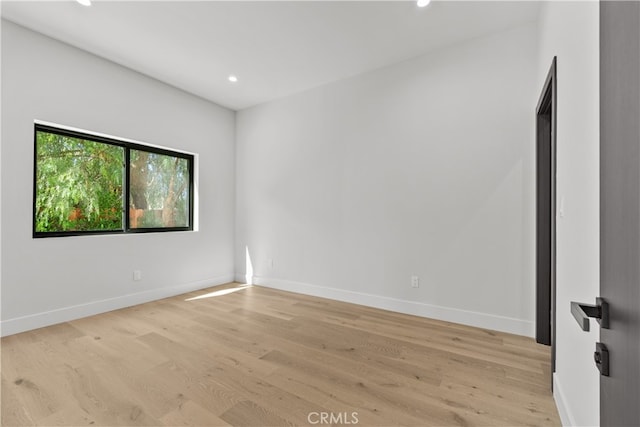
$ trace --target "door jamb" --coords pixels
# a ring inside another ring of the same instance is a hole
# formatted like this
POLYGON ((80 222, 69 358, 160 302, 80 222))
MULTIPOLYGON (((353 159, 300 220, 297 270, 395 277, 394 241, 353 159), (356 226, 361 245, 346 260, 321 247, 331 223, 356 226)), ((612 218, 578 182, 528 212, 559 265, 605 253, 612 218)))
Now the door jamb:
POLYGON ((536 342, 551 345, 551 373, 555 372, 556 304, 556 136, 557 96, 557 57, 554 56, 536 108, 536 342), (550 189, 540 188, 538 177, 540 170, 540 145, 546 141, 541 133, 540 124, 544 115, 550 116, 550 138, 547 140, 550 144, 550 189), (549 216, 550 246, 547 254, 541 246, 541 234, 539 223, 544 219, 539 216, 538 207, 544 191, 550 191, 550 211, 549 216), (542 267, 545 257, 550 263, 549 269, 550 277, 548 288, 544 282, 540 280, 542 267))

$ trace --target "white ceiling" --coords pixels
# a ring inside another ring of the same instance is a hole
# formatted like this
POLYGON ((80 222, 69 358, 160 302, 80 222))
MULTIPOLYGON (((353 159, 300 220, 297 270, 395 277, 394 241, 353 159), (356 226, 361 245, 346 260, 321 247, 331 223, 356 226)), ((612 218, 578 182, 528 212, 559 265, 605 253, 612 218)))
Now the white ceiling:
POLYGON ((538 6, 537 2, 489 1, 435 1, 425 8, 418 8, 413 1, 95 1, 91 7, 84 7, 73 1, 6 1, 2 2, 2 17, 145 74, 234 110, 241 109, 418 56, 433 49, 537 20, 538 6), (229 74, 238 75, 239 83, 231 84, 227 79, 229 74))

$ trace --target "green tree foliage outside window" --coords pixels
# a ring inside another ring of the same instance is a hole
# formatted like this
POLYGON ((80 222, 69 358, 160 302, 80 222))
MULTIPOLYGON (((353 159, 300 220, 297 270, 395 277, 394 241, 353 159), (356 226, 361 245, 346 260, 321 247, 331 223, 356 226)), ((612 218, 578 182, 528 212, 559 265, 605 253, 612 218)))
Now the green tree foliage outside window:
POLYGON ((37 132, 35 224, 36 232, 119 230, 123 228, 122 208, 124 153, 123 147, 45 132, 37 132))
POLYGON ((130 210, 137 212, 131 215, 131 228, 184 227, 188 226, 189 198, 189 171, 187 159, 139 150, 130 150, 130 210))
POLYGON ((61 130, 42 125, 36 125, 35 144, 34 237, 88 233, 176 230, 191 230, 192 206, 192 172, 193 156, 116 140, 61 130), (128 203, 124 203, 127 193, 129 197, 128 203))

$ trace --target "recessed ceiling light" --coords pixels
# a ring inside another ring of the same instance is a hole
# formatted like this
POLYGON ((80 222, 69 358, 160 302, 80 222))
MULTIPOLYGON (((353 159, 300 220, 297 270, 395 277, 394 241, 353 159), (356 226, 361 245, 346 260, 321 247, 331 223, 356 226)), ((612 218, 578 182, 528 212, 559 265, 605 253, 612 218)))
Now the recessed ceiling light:
POLYGON ((229 75, 228 80, 233 83, 234 83, 238 82, 238 78, 234 75, 229 75))
POLYGON ((417 6, 420 7, 425 7, 429 4, 431 0, 417 0, 417 6))
POLYGON ((91 0, 76 0, 78 3, 84 6, 91 6, 91 0))

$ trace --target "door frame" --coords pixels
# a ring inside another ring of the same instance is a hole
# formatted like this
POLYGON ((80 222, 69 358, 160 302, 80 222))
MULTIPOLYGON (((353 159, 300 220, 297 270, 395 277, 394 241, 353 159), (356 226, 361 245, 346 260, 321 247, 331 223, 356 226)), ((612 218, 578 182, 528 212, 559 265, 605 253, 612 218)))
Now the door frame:
POLYGON ((551 346, 551 373, 555 372, 556 276, 556 144, 557 80, 557 57, 554 56, 541 93, 536 109, 536 342, 551 346))

